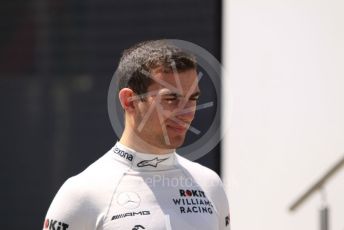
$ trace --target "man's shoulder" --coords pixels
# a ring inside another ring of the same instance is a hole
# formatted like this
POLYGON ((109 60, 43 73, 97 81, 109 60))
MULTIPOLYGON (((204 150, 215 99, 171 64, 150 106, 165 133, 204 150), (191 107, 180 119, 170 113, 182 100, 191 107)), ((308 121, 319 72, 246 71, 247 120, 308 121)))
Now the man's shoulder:
POLYGON ((98 180, 102 178, 106 178, 107 176, 108 175, 119 174, 123 173, 121 172, 127 168, 122 164, 114 159, 113 154, 113 150, 111 149, 108 151, 102 156, 94 162, 91 164, 83 171, 74 177, 76 177, 82 179, 82 178, 89 179, 96 179, 98 180))
POLYGON ((227 203, 227 198, 224 189, 222 181, 216 172, 198 163, 189 160, 183 157, 177 156, 178 162, 182 170, 191 177, 196 184, 204 191, 205 191, 208 196, 219 209, 222 209, 224 204, 221 204, 221 202, 227 203))
POLYGON ((116 161, 112 158, 110 150, 80 173, 67 179, 57 193, 54 199, 52 207, 60 206, 62 204, 69 204, 70 206, 83 208, 88 207, 92 207, 92 209, 98 210, 107 206, 110 201, 112 194, 124 173, 125 168, 121 169, 122 165, 117 165, 116 161))
POLYGON ((113 159, 111 153, 112 150, 110 150, 97 160, 90 165, 84 170, 78 174, 67 179, 61 188, 71 193, 77 193, 81 197, 88 197, 97 194, 101 191, 113 190, 113 185, 116 184, 116 180, 119 181, 123 175, 123 174, 126 169, 123 165, 113 159))
POLYGON ((200 164, 196 162, 194 162, 179 155, 177 155, 177 159, 179 164, 183 169, 184 170, 191 174, 195 179, 199 179, 208 181, 209 183, 209 180, 215 182, 219 182, 221 181, 217 173, 211 169, 200 164))

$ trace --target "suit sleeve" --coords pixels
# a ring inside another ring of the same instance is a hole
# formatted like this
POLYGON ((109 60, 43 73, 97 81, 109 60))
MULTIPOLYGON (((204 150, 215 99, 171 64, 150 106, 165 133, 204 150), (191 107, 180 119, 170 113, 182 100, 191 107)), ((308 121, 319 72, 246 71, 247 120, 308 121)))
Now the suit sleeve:
POLYGON ((91 204, 90 200, 87 193, 87 189, 84 188, 83 184, 76 180, 72 178, 65 182, 56 195, 51 204, 48 211, 44 222, 43 229, 76 230, 88 230, 95 229, 95 220, 94 213, 92 213, 94 209, 91 204))
POLYGON ((229 230, 230 228, 230 213, 228 199, 225 193, 223 186, 222 187, 221 192, 223 196, 223 201, 220 213, 220 229, 224 229, 229 230))
POLYGON ((218 212, 220 227, 219 229, 222 230, 230 230, 230 215, 229 204, 227 196, 222 182, 220 178, 218 176, 217 178, 217 183, 214 200, 216 204, 216 207, 218 212))

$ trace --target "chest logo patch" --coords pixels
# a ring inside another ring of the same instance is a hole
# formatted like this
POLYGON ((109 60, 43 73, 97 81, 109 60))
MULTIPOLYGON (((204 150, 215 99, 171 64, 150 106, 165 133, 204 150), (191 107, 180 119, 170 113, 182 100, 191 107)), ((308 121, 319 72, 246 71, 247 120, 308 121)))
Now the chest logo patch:
POLYGON ((138 207, 139 207, 141 201, 139 196, 137 193, 133 192, 121 192, 117 197, 117 203, 121 206, 126 208, 131 209, 138 207))
POLYGON ((178 207, 179 207, 180 213, 184 214, 195 213, 206 213, 211 215, 214 213, 214 209, 213 205, 210 200, 206 197, 205 192, 201 190, 187 189, 188 190, 180 189, 179 190, 179 197, 176 197, 172 199, 174 205, 178 207))

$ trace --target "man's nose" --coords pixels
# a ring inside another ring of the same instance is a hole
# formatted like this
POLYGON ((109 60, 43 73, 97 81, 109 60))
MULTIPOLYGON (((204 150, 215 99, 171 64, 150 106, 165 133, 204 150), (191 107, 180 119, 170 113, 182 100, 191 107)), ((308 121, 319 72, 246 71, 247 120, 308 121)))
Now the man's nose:
POLYGON ((186 101, 188 102, 180 103, 180 105, 178 107, 178 112, 177 110, 176 115, 177 117, 182 119, 183 120, 192 120, 194 116, 196 108, 196 106, 194 102, 192 101, 186 101))

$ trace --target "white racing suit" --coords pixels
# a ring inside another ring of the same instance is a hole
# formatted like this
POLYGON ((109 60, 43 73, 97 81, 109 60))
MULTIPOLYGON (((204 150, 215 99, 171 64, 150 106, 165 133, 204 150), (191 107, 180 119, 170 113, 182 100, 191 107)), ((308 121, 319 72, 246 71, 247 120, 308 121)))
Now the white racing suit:
POLYGON ((158 155, 136 152, 118 142, 111 150, 81 173, 67 180, 57 193, 49 209, 45 219, 43 229, 58 230, 136 230, 144 229, 153 230, 221 230, 230 228, 228 201, 221 181, 217 174, 211 170, 199 164, 190 161, 174 153, 158 155))

